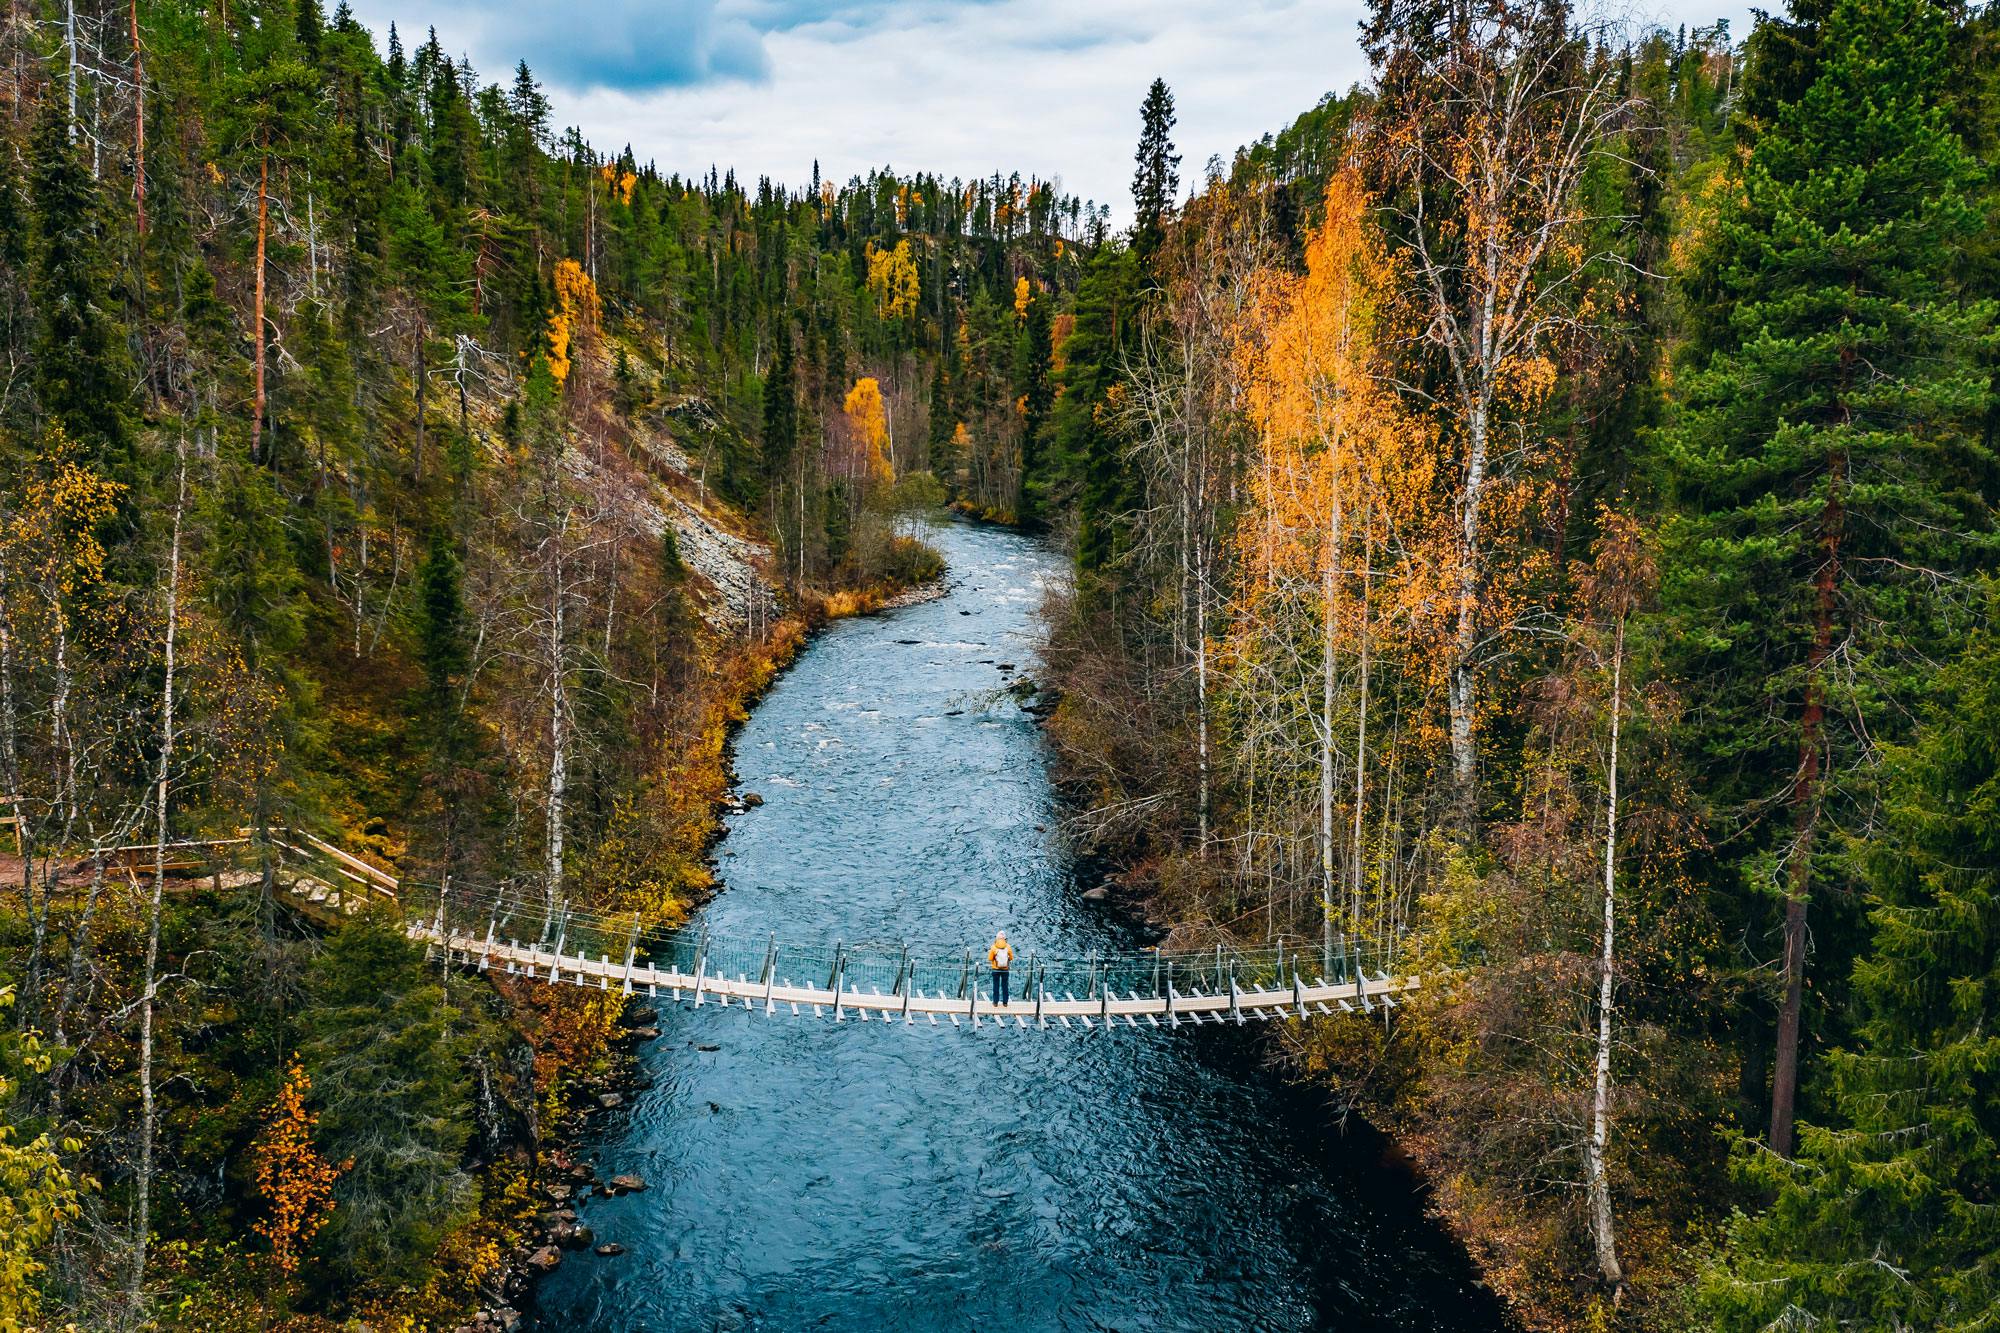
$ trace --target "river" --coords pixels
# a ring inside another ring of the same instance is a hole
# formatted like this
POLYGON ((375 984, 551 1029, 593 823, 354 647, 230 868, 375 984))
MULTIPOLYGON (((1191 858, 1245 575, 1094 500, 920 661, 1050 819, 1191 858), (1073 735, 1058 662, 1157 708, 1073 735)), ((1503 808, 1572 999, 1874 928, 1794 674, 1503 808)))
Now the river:
MULTIPOLYGON (((682 1007, 663 1013, 664 1035, 642 1058, 650 1082, 590 1145, 600 1173, 638 1172, 649 1189, 588 1204, 584 1220, 624 1255, 573 1254, 539 1287, 539 1327, 574 1331, 786 1330, 1501 1329, 1507 1324, 1457 1248, 1422 1216, 1411 1181, 1371 1134, 1341 1134, 1319 1101, 1259 1065, 1252 1028, 1101 1032, 908 1026, 682 1007)), ((836 623, 811 643, 755 710, 735 743, 738 783, 765 803, 732 818, 717 855, 726 888, 704 911, 716 936, 982 945, 1004 926, 1020 951, 1070 955, 1132 946, 1131 924, 1081 895, 1061 840, 1043 740, 1005 686, 1035 668, 1038 603, 1061 558, 1031 538, 954 522, 933 534, 950 565, 948 594, 888 614, 836 623)))

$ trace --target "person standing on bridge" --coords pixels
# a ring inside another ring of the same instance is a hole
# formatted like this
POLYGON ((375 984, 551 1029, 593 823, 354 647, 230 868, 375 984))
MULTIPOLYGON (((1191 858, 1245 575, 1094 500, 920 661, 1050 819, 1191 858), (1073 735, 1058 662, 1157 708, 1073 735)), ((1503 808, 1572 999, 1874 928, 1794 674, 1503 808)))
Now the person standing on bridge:
POLYGON ((1010 1003, 1009 986, 1010 968, 1014 952, 1003 930, 998 932, 988 952, 987 957, 992 977, 992 1002, 997 1007, 1005 1007, 1010 1003))

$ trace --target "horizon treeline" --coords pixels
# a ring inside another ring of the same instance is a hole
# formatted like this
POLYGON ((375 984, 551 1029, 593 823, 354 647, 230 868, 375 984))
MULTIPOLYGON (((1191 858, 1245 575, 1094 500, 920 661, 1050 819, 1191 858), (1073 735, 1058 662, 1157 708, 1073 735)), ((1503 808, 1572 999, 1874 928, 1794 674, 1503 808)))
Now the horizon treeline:
POLYGON ((1079 283, 1045 444, 1048 488, 1076 552, 1077 586, 1051 608, 1052 733, 1066 758, 1080 838, 1114 860, 1182 947, 1283 937, 1307 957, 1391 950, 1424 988, 1391 1015, 1287 1027, 1280 1040, 1294 1067, 1407 1142, 1486 1272, 1536 1328, 1988 1328, 2000 1307, 1995 1150, 2000 1131, 2000 851, 1992 820, 2000 774, 1993 682, 2000 487, 1995 155, 2000 78, 1994 11, 1914 0, 1803 0, 1747 34, 1614 28, 1557 4, 1374 0, 1362 31, 1373 77, 1181 187, 1164 84, 1143 104, 1132 233, 1097 249, 1079 283))

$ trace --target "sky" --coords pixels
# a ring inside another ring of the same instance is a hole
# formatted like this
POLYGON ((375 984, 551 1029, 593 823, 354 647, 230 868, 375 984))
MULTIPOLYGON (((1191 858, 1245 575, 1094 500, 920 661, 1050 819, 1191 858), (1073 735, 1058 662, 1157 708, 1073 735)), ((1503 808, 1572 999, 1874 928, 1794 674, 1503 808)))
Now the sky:
MULTIPOLYGON (((639 159, 685 175, 732 167, 747 185, 763 174, 795 188, 809 183, 814 161, 836 182, 881 166, 969 178, 1000 172, 1059 179, 1068 192, 1111 205, 1114 221, 1126 220, 1141 101, 1153 77, 1165 77, 1175 96, 1183 189, 1199 181, 1205 163, 1284 125, 1327 93, 1345 90, 1368 73, 1356 31, 1366 0, 349 0, 382 45, 392 20, 411 49, 434 24, 447 51, 470 58, 482 82, 508 82, 517 59, 527 59, 554 104, 556 125, 574 125, 605 152, 632 145, 639 159)), ((1654 0, 1648 14, 1668 27, 1729 17, 1738 39, 1748 30, 1748 9, 1729 0, 1654 0)))

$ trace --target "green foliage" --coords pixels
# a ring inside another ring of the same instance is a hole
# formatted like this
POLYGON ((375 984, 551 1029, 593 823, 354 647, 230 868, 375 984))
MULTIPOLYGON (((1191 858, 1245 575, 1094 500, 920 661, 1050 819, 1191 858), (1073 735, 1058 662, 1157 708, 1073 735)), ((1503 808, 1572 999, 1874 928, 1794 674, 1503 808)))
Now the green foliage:
MULTIPOLYGON (((1996 550, 1990 484, 1996 459, 1980 431, 1989 388, 1979 360, 1992 341, 1993 304, 1954 289, 1951 260, 1979 226, 1970 198, 1977 177, 1938 100, 1949 26, 1931 0, 1837 0, 1815 40, 1814 77, 1795 100, 1778 100, 1743 166, 1744 209, 1723 219, 1709 262, 1721 316, 1709 348, 1683 386, 1659 457, 1672 501, 1666 590, 1682 637, 1680 668, 1706 701, 1693 733, 1717 816, 1746 830, 1733 855, 1751 902, 1799 874, 1818 886, 1845 876, 1843 846, 1816 823, 1855 827, 1867 813, 1870 747, 1901 734, 1935 660, 1949 655, 1967 619, 1951 588, 1964 573, 1990 566, 1996 550), (1790 849, 1802 828, 1809 869, 1790 849), (1790 800, 1792 817, 1775 816, 1774 804, 1790 800)), ((1836 979, 1853 937, 1835 917, 1818 934, 1836 979)))
POLYGON ((1074 501, 1077 516, 1076 563, 1086 573, 1107 567, 1118 549, 1118 527, 1134 501, 1135 483, 1128 467, 1116 400, 1123 391, 1124 356, 1137 334, 1140 276, 1139 258, 1133 250, 1113 245, 1098 251, 1078 290, 1074 329, 1063 345, 1064 366, 1051 425, 1053 440, 1045 475, 1025 477, 1021 511, 1025 522, 1042 517, 1056 502, 1074 501))
POLYGON ((320 1118, 317 1145, 322 1155, 340 1167, 332 1216, 315 1247, 343 1280, 369 1285, 394 1285, 419 1276, 439 1240, 471 1216, 477 1204, 475 1184, 464 1169, 464 1155, 474 1124, 467 1065, 481 1035, 454 1004, 392 915, 358 917, 335 932, 308 972, 304 1056, 320 1118))
POLYGON ((1141 107, 1142 131, 1135 157, 1136 169, 1133 184, 1135 215, 1132 246, 1143 264, 1158 250, 1168 221, 1178 201, 1180 155, 1174 150, 1171 134, 1176 118, 1172 94, 1163 79, 1155 78, 1141 107))
POLYGON ((1892 753, 1887 785, 1888 828, 1865 849, 1872 943, 1853 971, 1862 1018, 1855 1047, 1828 1057, 1832 1097, 1826 1124, 1805 1126, 1799 1159, 1790 1163, 1746 1148, 1742 1162, 1750 1182, 1775 1196, 1769 1209, 1733 1223, 1726 1248, 1700 1287, 1703 1304, 1720 1331, 1812 1326, 1969 1332, 1991 1328, 2000 1299, 2000 1037, 1992 1023, 2000 1008, 2000 632, 2000 594, 1989 598, 1989 625, 1939 679, 1936 697, 1914 744, 1892 753))
MULTIPOLYGON (((65 1164, 46 1130, 23 1141, 13 1122, 20 1109, 16 1079, 21 1073, 46 1074, 52 1057, 34 1031, 18 1033, 0 1025, 0 1331, 38 1327, 43 1307, 41 1284, 48 1271, 49 1246, 58 1229, 75 1220, 80 1212, 81 1185, 65 1164)), ((8 1015, 15 1002, 15 988, 0 986, 0 1016, 8 1015)), ((70 1143, 63 1149, 73 1155, 81 1145, 70 1143)))
POLYGON ((104 208, 60 101, 46 98, 36 119, 29 155, 29 181, 34 228, 32 301, 42 325, 34 350, 35 387, 43 419, 58 425, 94 459, 114 467, 129 462, 130 434, 124 406, 129 400, 123 333, 109 294, 112 262, 106 248, 104 208))

